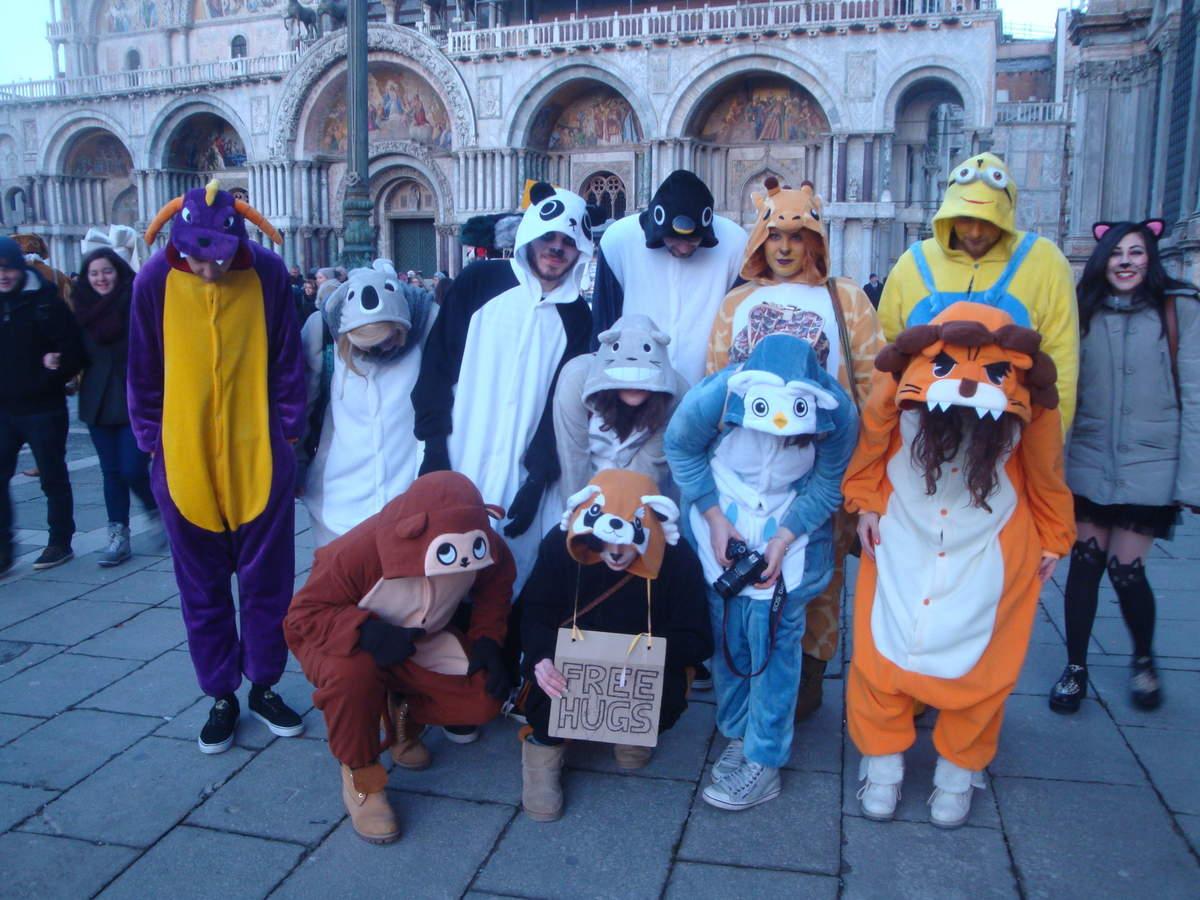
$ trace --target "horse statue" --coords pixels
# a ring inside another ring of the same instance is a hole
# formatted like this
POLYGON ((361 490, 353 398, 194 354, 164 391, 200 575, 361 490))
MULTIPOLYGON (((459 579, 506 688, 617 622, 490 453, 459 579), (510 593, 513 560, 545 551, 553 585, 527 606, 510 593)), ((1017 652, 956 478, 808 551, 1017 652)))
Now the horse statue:
POLYGON ((291 35, 293 28, 299 30, 302 26, 305 31, 305 37, 310 40, 320 37, 320 32, 317 12, 310 8, 303 5, 297 0, 288 0, 287 10, 284 14, 285 26, 291 35))
POLYGON ((331 21, 331 30, 336 30, 346 26, 348 14, 346 0, 320 0, 317 10, 318 15, 328 15, 331 21))

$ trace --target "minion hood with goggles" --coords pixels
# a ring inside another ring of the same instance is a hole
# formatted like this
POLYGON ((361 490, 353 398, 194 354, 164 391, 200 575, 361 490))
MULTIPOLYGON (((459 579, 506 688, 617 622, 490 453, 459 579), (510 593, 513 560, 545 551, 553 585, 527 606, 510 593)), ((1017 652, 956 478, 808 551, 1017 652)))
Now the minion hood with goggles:
POLYGON ((560 527, 567 533, 568 553, 583 566, 602 562, 601 552, 593 548, 586 538, 591 536, 607 544, 633 546, 639 554, 627 571, 645 579, 655 579, 660 571, 666 544, 675 545, 679 539, 679 509, 673 500, 659 494, 657 485, 648 476, 628 470, 612 470, 600 471, 585 487, 568 499, 560 527))
POLYGON ((990 153, 981 153, 970 156, 954 167, 950 174, 948 187, 942 204, 933 219, 933 227, 936 238, 944 250, 950 251, 953 223, 956 218, 965 217, 983 220, 994 224, 1011 237, 1016 234, 1015 213, 1017 198, 1017 186, 1005 164, 998 156, 990 153))
POLYGON ((151 246, 162 229, 170 220, 170 248, 182 259, 193 258, 200 261, 212 261, 220 265, 235 258, 249 240, 245 225, 247 219, 257 226, 277 245, 283 245, 282 237, 272 224, 256 210, 243 201, 235 199, 231 193, 221 190, 219 181, 213 179, 203 188, 196 188, 172 200, 162 207, 146 230, 145 243, 151 246))
POLYGON ((656 249, 664 246, 663 237, 700 238, 700 247, 715 247, 719 243, 713 228, 714 200, 711 191, 694 173, 684 170, 678 170, 668 175, 653 196, 647 209, 640 214, 639 221, 645 235, 646 248, 656 249))

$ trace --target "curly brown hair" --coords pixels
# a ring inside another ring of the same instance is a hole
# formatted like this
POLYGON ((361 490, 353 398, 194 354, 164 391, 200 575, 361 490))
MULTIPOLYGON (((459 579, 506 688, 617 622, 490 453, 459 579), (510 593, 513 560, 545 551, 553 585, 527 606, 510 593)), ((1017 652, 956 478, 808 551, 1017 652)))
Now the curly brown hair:
POLYGON ((672 395, 661 392, 653 392, 641 405, 633 407, 620 400, 618 389, 609 389, 596 392, 588 398, 593 410, 603 420, 602 430, 615 432, 619 440, 624 441, 636 430, 641 429, 653 434, 666 425, 672 395))
POLYGON ((998 421, 988 416, 979 419, 974 408, 954 406, 944 411, 919 407, 920 427, 911 451, 913 463, 923 472, 927 495, 934 495, 944 465, 956 457, 965 440, 967 445, 963 467, 963 475, 972 498, 972 505, 992 512, 987 501, 999 488, 999 464, 1001 457, 1015 445, 1021 425, 1019 418, 1009 414, 1002 415, 998 421))

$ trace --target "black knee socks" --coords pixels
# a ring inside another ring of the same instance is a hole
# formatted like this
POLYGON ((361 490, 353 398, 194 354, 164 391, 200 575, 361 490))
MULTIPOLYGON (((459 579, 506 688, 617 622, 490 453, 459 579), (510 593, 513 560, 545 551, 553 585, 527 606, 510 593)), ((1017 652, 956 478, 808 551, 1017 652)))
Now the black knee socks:
POLYGON ((1108 561, 1109 578, 1118 596, 1121 613, 1133 639, 1133 657, 1150 657, 1152 653, 1152 643, 1155 624, 1155 597, 1146 577, 1144 563, 1139 558, 1128 564, 1121 564, 1114 558, 1108 561))
POLYGON ((1086 666, 1088 645, 1097 609, 1099 584, 1105 569, 1106 553, 1099 548, 1097 540, 1093 537, 1084 542, 1076 542, 1072 550, 1065 591, 1064 603, 1068 662, 1073 665, 1086 666))

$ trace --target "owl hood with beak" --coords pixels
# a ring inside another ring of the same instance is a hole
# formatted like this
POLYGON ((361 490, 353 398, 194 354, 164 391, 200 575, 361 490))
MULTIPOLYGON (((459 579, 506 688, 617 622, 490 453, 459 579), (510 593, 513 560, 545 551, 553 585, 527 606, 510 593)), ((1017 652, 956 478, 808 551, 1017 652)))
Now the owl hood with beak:
POLYGON ((782 437, 817 436, 833 431, 835 424, 831 411, 850 401, 845 392, 820 364, 811 345, 805 340, 788 334, 773 334, 761 340, 738 372, 729 377, 728 396, 723 422, 727 425, 743 427, 782 437))
POLYGON ((165 225, 170 221, 169 253, 183 260, 190 258, 221 264, 247 255, 249 238, 245 223, 248 218, 277 244, 283 244, 279 233, 259 212, 221 188, 217 179, 213 179, 203 188, 196 188, 169 202, 160 210, 146 231, 145 238, 147 245, 151 245, 165 225))
POLYGON ((630 470, 613 470, 600 471, 584 488, 568 499, 561 526, 567 534, 568 551, 572 558, 585 566, 602 562, 602 554, 586 539, 590 536, 604 543, 634 547, 639 555, 626 571, 643 578, 656 579, 661 567, 666 544, 677 544, 679 510, 675 502, 660 494, 654 481, 645 475, 630 470))

